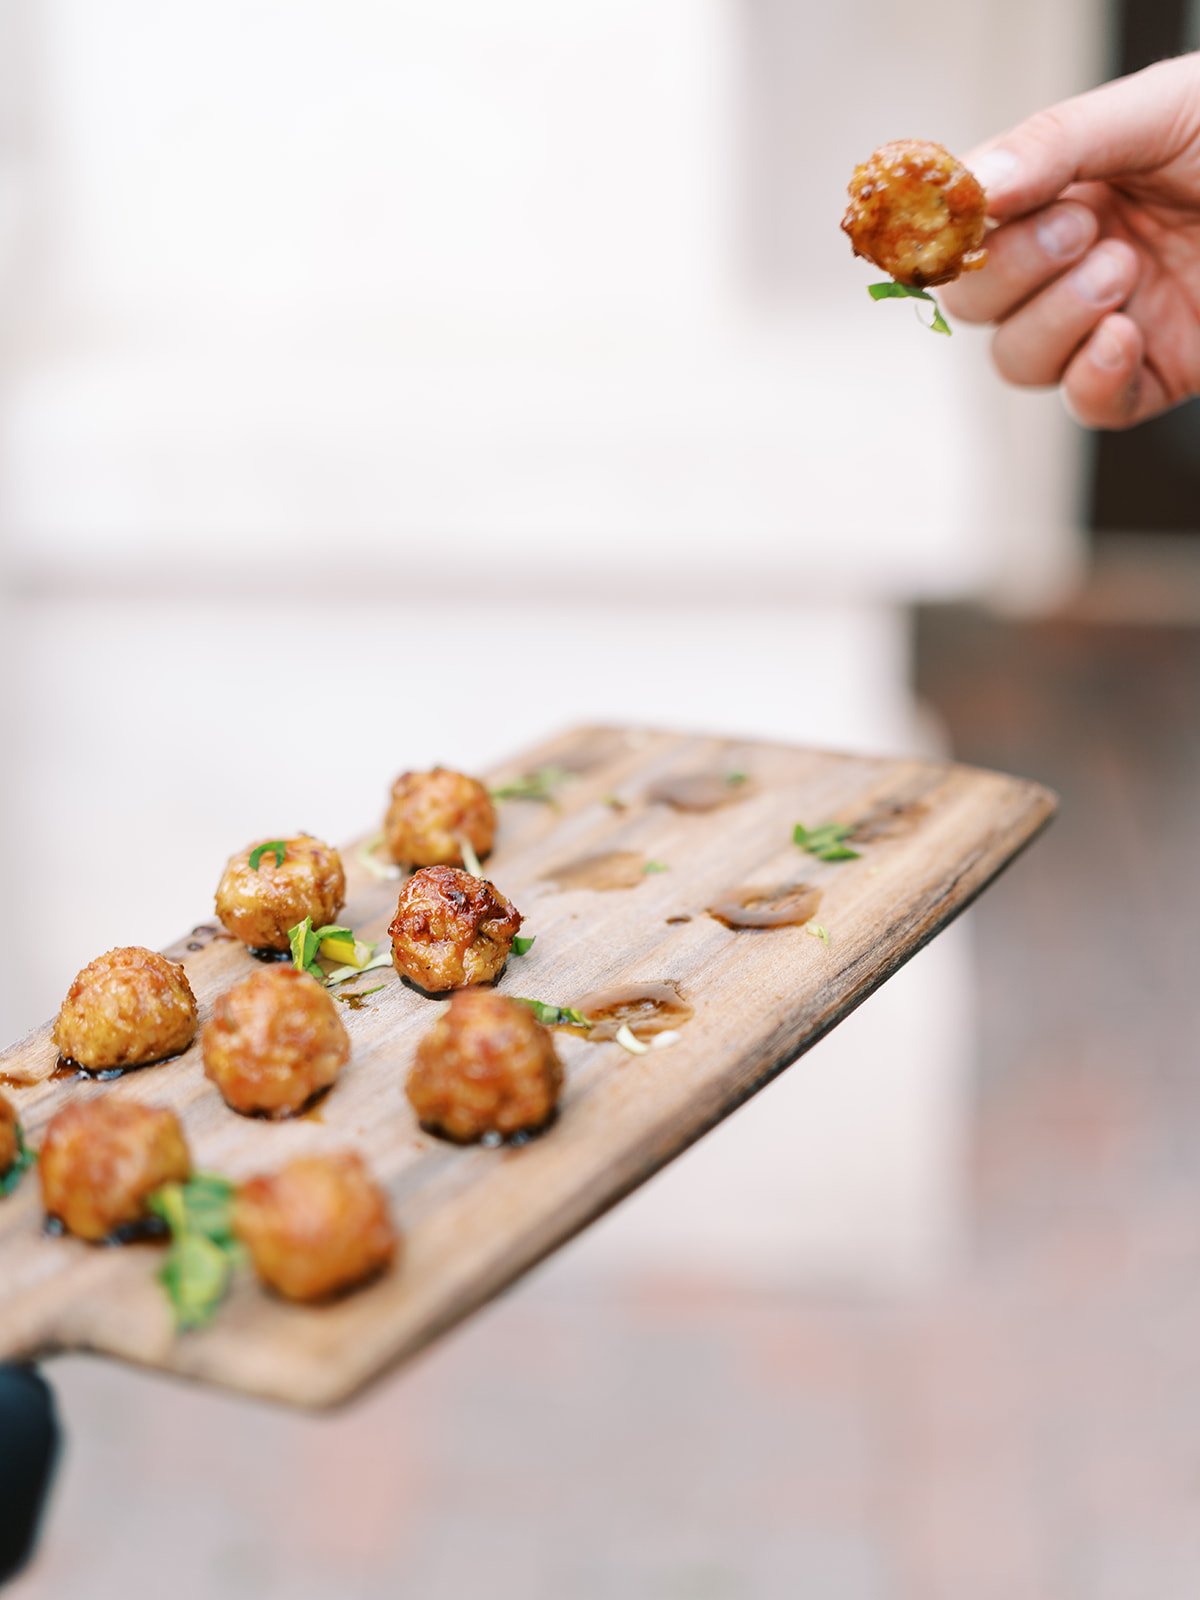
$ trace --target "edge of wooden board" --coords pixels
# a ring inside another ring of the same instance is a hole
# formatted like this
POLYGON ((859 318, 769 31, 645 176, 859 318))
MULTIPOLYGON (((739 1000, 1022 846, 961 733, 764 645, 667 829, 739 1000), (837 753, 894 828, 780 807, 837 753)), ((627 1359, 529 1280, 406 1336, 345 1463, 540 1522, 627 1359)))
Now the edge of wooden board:
MULTIPOLYGON (((29 1354, 47 1355, 64 1351, 109 1354, 148 1370, 209 1382, 263 1399, 321 1409, 345 1403, 396 1364, 411 1357, 504 1290, 634 1190, 757 1093, 823 1037, 967 908, 1046 827, 1057 809, 1057 796, 1035 781, 947 762, 917 761, 910 766, 982 780, 996 803, 994 822, 980 846, 930 893, 910 906, 883 962, 864 962, 834 1002, 813 1013, 782 1017, 755 1057, 732 1065, 719 1082, 705 1084, 708 1094, 697 1115, 682 1124, 670 1109, 641 1123, 602 1178, 568 1196, 556 1211, 533 1218, 482 1271, 461 1275, 460 1287, 426 1320, 397 1334, 363 1317, 352 1359, 339 1344, 339 1361, 322 1361, 319 1338, 300 1355, 291 1350, 234 1375, 206 1336, 176 1336, 167 1349, 130 1350, 118 1315, 111 1328, 74 1325, 29 1354)), ((600 725, 566 729, 503 766, 536 765, 540 755, 574 738, 642 733, 664 738, 707 739, 721 736, 600 725)), ((809 751, 782 741, 730 738, 730 743, 798 752, 827 760, 870 761, 851 752, 809 751)), ((288 1307, 284 1315, 309 1318, 322 1312, 288 1307)), ((45 1028, 33 1030, 26 1039, 43 1037, 45 1028)))

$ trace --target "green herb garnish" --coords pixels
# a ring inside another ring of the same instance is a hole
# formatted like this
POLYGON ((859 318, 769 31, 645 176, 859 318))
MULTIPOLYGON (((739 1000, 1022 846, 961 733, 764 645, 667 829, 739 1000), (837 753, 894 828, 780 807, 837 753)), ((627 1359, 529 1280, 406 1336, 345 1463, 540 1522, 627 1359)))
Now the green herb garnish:
POLYGON ((724 779, 725 783, 730 786, 738 786, 747 782, 749 777, 748 773, 738 770, 726 772, 724 779))
POLYGON ((845 843, 853 831, 853 826, 848 824, 828 823, 810 830, 797 822, 792 833, 794 843, 820 860, 829 862, 859 859, 860 854, 845 843))
MULTIPOLYGON (((299 970, 304 971, 324 983, 326 978, 316 959, 321 942, 327 938, 341 938, 355 943, 353 931, 340 925, 326 925, 314 930, 310 916, 287 931, 294 966, 299 970)), ((366 968, 352 968, 357 972, 366 968)))
POLYGON ((590 1029, 591 1023, 582 1013, 572 1008, 555 1006, 534 999, 514 997, 518 1003, 530 1008, 539 1022, 548 1027, 564 1025, 590 1029))
POLYGON ((499 800, 522 799, 557 804, 554 790, 573 779, 575 775, 567 769, 556 765, 544 765, 532 772, 518 777, 508 784, 490 790, 493 799, 499 800))
POLYGON ((266 853, 274 854, 276 868, 281 867, 286 855, 286 842, 281 840, 277 840, 264 843, 257 846, 249 853, 249 865, 251 869, 257 873, 262 858, 266 853))
POLYGON ((537 935, 522 936, 517 934, 512 941, 511 954, 518 956, 525 956, 533 945, 536 939, 537 935))
POLYGON ((924 289, 893 281, 886 281, 867 286, 872 299, 877 301, 894 298, 911 298, 933 304, 934 312, 932 322, 925 325, 935 332, 949 336, 952 332, 934 297, 924 289))
POLYGON ((642 870, 643 874, 650 875, 667 872, 669 869, 666 863, 656 860, 649 860, 643 865, 642 870))
POLYGON ((6 1196, 15 1190, 26 1170, 37 1161, 37 1153, 26 1144, 20 1123, 15 1126, 16 1154, 12 1163, 0 1178, 0 1197, 6 1196))
POLYGON ((811 921, 805 925, 805 930, 809 935, 819 939, 828 948, 830 944, 830 936, 826 927, 822 924, 811 921))
POLYGON ((233 1233, 232 1216, 235 1185, 216 1174, 196 1173, 185 1184, 167 1184, 149 1196, 148 1208, 168 1224, 172 1241, 166 1260, 158 1275, 174 1310, 177 1329, 197 1328, 209 1321, 224 1296, 234 1266, 240 1258, 241 1248, 233 1233))

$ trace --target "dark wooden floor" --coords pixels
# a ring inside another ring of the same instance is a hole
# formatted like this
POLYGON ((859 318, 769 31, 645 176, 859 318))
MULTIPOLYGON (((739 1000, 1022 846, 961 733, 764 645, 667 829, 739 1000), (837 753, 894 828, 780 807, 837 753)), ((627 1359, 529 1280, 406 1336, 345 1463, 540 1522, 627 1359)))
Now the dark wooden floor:
POLYGON ((151 1380, 113 1372, 88 1389, 82 1364, 61 1367, 67 1412, 82 1416, 39 1570, 14 1592, 23 1600, 123 1600, 156 1572, 177 1600, 414 1596, 424 1600, 744 1600, 1195 1600, 1200 1578, 1200 632, 1008 622, 952 610, 920 619, 919 688, 947 722, 959 757, 1036 776, 1060 790, 1063 811, 1051 830, 980 903, 976 915, 986 1041, 974 1112, 971 1246, 961 1272, 934 1293, 901 1302, 760 1298, 666 1287, 592 1299, 551 1295, 536 1277, 363 1406, 321 1423, 269 1414, 252 1430, 234 1402, 161 1385, 157 1404, 122 1407, 120 1395, 151 1380))

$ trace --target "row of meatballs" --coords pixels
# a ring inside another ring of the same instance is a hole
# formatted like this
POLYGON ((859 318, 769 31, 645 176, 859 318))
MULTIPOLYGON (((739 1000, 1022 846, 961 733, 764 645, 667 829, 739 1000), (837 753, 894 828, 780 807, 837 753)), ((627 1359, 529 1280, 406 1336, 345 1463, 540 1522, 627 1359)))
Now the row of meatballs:
MULTIPOLYGON (((393 860, 421 866, 403 884, 390 932, 396 970, 427 992, 461 991, 419 1043, 405 1089, 423 1127, 459 1142, 535 1130, 552 1118, 563 1078, 553 1039, 528 1008, 490 990, 469 987, 493 979, 504 965, 522 917, 492 884, 461 869, 463 841, 479 856, 490 851, 496 816, 486 788, 464 775, 440 769, 397 779, 385 833, 393 860)), ((388 1266, 397 1247, 384 1196, 356 1154, 309 1157, 239 1188, 234 1225, 263 1281, 293 1299, 316 1299, 343 1290, 388 1266)), ((293 967, 272 965, 251 974, 220 997, 200 1034, 204 1069, 234 1111, 271 1117, 292 1115, 332 1085, 350 1057, 350 1040, 332 998, 317 980, 293 967)), ((104 1098, 66 1107, 50 1121, 38 1159, 45 1209, 69 1231, 85 1239, 106 1239, 145 1218, 148 1199, 162 1184, 185 1181, 191 1166, 179 1121, 167 1109, 104 1098)), ((195 999, 183 967, 148 949, 108 951, 75 977, 52 1034, 61 1055, 93 1073, 146 1065, 180 1053, 191 1044, 199 1024, 195 999)), ((337 851, 308 835, 243 850, 228 862, 216 898, 224 927, 256 951, 286 951, 289 930, 308 916, 316 927, 331 923, 343 905, 346 881, 337 851)), ((15 1114, 0 1099, 0 1175, 17 1157, 15 1114)))

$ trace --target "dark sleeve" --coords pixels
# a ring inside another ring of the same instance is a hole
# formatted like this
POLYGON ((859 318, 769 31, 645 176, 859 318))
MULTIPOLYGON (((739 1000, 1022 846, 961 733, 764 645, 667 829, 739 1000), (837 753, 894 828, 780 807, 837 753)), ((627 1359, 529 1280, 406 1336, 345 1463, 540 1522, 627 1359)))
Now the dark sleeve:
POLYGON ((0 1585, 6 1582, 25 1564, 31 1553, 59 1450, 60 1436, 53 1396, 47 1384, 33 1367, 0 1364, 0 1585))

